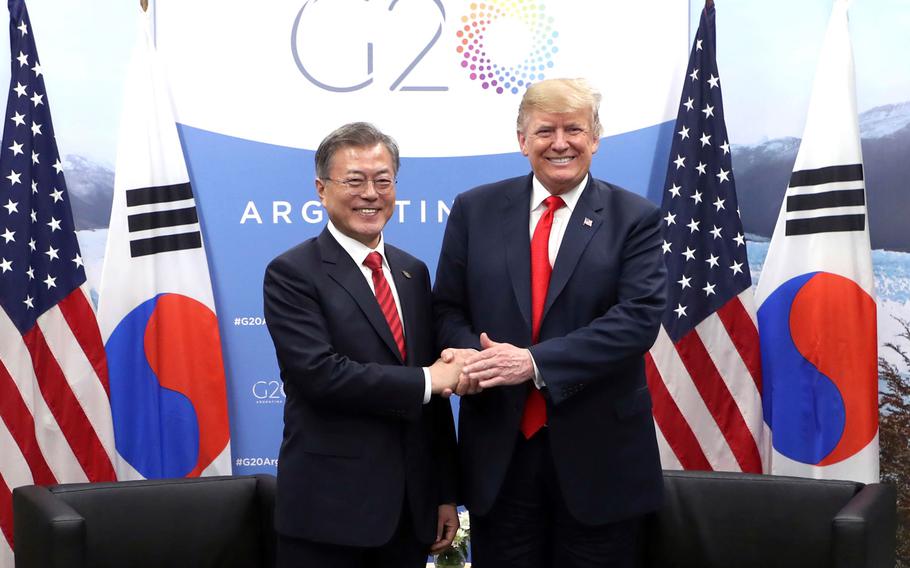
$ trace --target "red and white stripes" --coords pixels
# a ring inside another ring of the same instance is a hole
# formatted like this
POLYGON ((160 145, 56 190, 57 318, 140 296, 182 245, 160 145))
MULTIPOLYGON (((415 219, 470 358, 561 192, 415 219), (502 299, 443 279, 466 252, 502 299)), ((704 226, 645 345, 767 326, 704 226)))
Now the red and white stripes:
POLYGON ((114 480, 115 447, 107 381, 107 367, 103 346, 92 306, 83 285, 38 318, 37 324, 22 336, 4 311, 0 311, 0 412, 0 529, 5 537, 0 544, 0 564, 11 559, 12 533, 11 491, 21 485, 114 480))
POLYGON ((693 330, 674 344, 663 328, 646 358, 647 378, 654 402, 654 417, 659 433, 658 438, 663 466, 668 469, 685 469, 762 472, 767 464, 765 425, 762 416, 760 355, 757 329, 752 302, 752 292, 749 288, 696 326, 693 330))

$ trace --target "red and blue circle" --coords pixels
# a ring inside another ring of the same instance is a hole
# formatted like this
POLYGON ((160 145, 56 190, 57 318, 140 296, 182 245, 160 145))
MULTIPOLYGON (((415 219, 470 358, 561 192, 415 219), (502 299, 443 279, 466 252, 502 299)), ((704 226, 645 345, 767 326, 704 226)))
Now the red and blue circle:
POLYGON ((554 18, 546 16, 544 4, 533 0, 488 0, 490 1, 470 4, 470 12, 461 18, 461 26, 456 33, 456 51, 461 57, 461 67, 467 71, 471 80, 479 83, 481 87, 500 94, 507 93, 517 94, 532 84, 546 78, 546 71, 554 66, 554 58, 559 51, 557 43, 559 34, 553 27, 554 18), (521 63, 514 65, 502 65, 492 61, 485 48, 485 41, 489 26, 499 19, 514 18, 526 26, 531 34, 533 47, 521 63))
POLYGON ((186 296, 166 292, 140 304, 121 320, 106 344, 116 445, 118 452, 132 467, 146 478, 195 477, 200 475, 224 449, 230 438, 226 401, 225 376, 216 316, 207 306, 186 296))
POLYGON ((876 306, 873 298, 851 279, 825 272, 812 272, 793 278, 781 285, 767 298, 758 311, 762 359, 764 419, 773 432, 773 445, 778 452, 798 462, 819 466, 832 465, 854 456, 871 442, 877 430, 877 357, 876 306))

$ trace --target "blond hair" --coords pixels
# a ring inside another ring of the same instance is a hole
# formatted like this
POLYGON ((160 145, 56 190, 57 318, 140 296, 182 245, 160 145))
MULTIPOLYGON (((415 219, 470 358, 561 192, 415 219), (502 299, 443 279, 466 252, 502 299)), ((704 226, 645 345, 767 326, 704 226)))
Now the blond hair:
POLYGON ((582 78, 574 79, 552 79, 541 81, 530 86, 526 91, 520 104, 517 120, 517 130, 523 133, 527 124, 528 116, 531 111, 537 111, 551 113, 563 113, 589 110, 591 114, 592 135, 597 138, 601 136, 602 128, 599 118, 599 106, 602 98, 601 94, 590 85, 588 81, 582 78))

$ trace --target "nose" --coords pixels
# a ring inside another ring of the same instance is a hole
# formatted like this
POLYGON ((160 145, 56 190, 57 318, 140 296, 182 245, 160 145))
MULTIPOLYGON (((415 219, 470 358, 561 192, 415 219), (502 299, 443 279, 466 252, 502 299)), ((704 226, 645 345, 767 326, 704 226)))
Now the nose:
POLYGON ((561 128, 558 128, 555 130, 555 134, 552 145, 554 150, 563 150, 569 147, 568 141, 568 137, 565 131, 561 128))
POLYGON ((373 180, 366 180, 365 185, 361 189, 359 196, 364 199, 374 199, 378 198, 379 194, 376 190, 373 180))

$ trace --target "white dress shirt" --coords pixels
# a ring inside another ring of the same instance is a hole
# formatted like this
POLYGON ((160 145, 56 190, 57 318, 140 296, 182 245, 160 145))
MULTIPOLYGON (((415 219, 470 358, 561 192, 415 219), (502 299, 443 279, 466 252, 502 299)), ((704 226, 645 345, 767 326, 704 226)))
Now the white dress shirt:
MULTIPOLYGON (((554 218, 549 239, 549 255, 551 267, 554 265, 557 254, 565 233, 566 227, 573 211, 588 180, 587 174, 579 185, 560 195, 566 205, 554 211, 554 218)), ((547 208, 544 204, 545 199, 552 196, 535 175, 532 182, 532 193, 530 205, 531 207, 529 223, 529 236, 533 238, 534 231, 541 217, 547 208)))
MULTIPOLYGON (((373 249, 339 231, 329 219, 327 226, 330 233, 360 269, 362 274, 375 296, 375 290, 372 275, 372 270, 362 263, 371 252, 379 252, 382 259, 382 270, 391 291, 402 326, 403 334, 407 338, 407 331, 401 309, 401 305, 394 279, 384 252, 384 241, 381 232, 378 246, 373 249)), ((423 401, 424 405, 429 402, 431 394, 431 381, 429 369, 424 366, 425 387, 423 401)))

